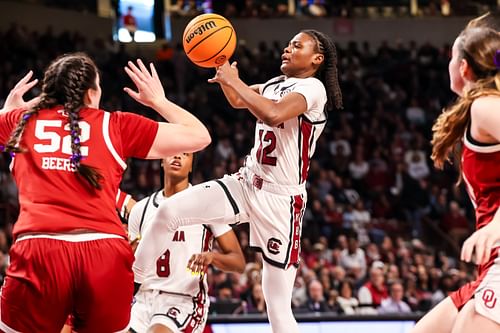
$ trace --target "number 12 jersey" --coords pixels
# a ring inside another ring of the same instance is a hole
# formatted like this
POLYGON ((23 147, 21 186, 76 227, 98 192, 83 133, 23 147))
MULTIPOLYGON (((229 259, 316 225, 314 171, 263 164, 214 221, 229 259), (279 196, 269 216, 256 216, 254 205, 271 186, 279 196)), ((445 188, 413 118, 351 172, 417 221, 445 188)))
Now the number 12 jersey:
POLYGON ((261 177, 264 181, 281 185, 300 185, 306 181, 311 158, 316 148, 316 142, 323 130, 327 120, 325 105, 327 101, 326 91, 322 82, 315 77, 303 78, 288 78, 281 76, 270 80, 260 87, 259 93, 265 97, 276 102, 289 93, 299 93, 304 97, 307 105, 306 113, 288 120, 274 127, 268 126, 258 119, 256 125, 254 146, 246 160, 246 165, 252 172, 261 177))

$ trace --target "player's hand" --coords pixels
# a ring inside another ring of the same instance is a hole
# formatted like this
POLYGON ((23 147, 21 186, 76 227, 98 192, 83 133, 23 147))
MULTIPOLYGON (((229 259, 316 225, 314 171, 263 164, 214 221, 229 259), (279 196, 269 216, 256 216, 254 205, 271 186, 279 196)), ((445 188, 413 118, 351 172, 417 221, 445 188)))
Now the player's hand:
POLYGON ((138 91, 135 91, 127 87, 123 90, 130 95, 134 99, 138 102, 149 107, 153 108, 166 99, 163 87, 160 79, 153 64, 150 62, 150 72, 146 67, 142 61, 138 58, 137 65, 130 60, 125 68, 125 71, 134 83, 138 91))
POLYGON ((495 243, 500 241, 500 223, 492 221, 487 225, 476 231, 465 241, 462 247, 461 256, 461 260, 468 262, 471 262, 473 259, 473 255, 475 255, 475 262, 477 265, 484 264, 490 259, 491 251, 495 243))
POLYGON ((192 255, 188 263, 188 264, 187 268, 192 272, 196 274, 203 273, 207 271, 209 265, 213 262, 214 256, 212 252, 202 252, 204 253, 196 254, 192 255))
POLYGON ((134 239, 129 241, 130 243, 130 245, 132 249, 133 253, 135 253, 140 241, 140 236, 139 236, 134 239))
POLYGON ((33 73, 32 71, 29 71, 14 87, 9 93, 4 104, 4 108, 0 110, 0 113, 16 109, 18 108, 29 109, 36 105, 39 101, 39 97, 36 97, 28 101, 24 101, 23 97, 25 93, 34 87, 38 83, 38 79, 31 80, 33 73))
POLYGON ((239 75, 237 66, 237 62, 233 62, 230 66, 228 61, 224 63, 224 64, 218 67, 217 67, 215 75, 213 78, 208 80, 209 83, 217 83, 227 85, 229 85, 232 80, 240 78, 239 77, 239 75))

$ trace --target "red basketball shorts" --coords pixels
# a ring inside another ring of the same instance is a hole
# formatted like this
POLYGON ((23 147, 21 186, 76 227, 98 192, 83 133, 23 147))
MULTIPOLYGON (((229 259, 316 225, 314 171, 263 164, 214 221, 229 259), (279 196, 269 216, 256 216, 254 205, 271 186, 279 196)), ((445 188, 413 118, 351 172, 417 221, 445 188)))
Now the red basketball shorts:
POLYGON ((69 315, 73 315, 73 328, 80 333, 91 332, 111 333, 126 329, 129 323, 133 293, 133 278, 132 265, 134 258, 128 242, 121 238, 108 238, 75 242, 45 238, 35 238, 17 241, 12 247, 10 253, 11 262, 1 291, 0 308, 0 329, 7 333, 13 332, 34 333, 59 333, 69 315))
POLYGON ((475 310, 483 316, 500 324, 500 260, 499 253, 500 248, 497 247, 493 250, 489 261, 485 264, 478 267, 478 277, 476 280, 466 284, 450 295, 450 296, 456 307, 460 310, 470 299, 474 298, 475 310))

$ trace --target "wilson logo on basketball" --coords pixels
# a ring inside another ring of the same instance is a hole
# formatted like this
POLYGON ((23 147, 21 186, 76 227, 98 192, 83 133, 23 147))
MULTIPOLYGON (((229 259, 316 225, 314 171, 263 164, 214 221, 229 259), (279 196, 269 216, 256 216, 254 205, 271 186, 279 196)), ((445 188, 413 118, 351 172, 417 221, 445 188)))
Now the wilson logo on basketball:
POLYGON ((270 238, 267 243, 267 248, 270 253, 275 255, 280 253, 280 247, 282 244, 282 242, 278 239, 274 238, 270 238))
POLYGON ((204 32, 214 28, 217 26, 215 22, 213 21, 209 21, 206 23, 201 25, 195 30, 186 37, 186 43, 190 43, 191 40, 197 35, 202 35, 204 32))
POLYGON ((494 291, 490 289, 485 289, 482 295, 482 299, 486 307, 491 309, 495 307, 497 300, 496 296, 494 291))

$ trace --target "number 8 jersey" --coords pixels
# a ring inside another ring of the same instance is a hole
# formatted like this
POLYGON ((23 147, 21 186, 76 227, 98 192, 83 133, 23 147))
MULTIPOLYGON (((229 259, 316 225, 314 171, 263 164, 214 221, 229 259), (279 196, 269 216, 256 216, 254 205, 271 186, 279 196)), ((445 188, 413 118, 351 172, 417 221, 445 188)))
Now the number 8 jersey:
MULTIPOLYGON (((14 227, 14 237, 24 233, 64 233, 77 229, 84 229, 126 236, 115 209, 116 193, 126 166, 125 159, 129 157, 145 158, 152 145, 158 129, 158 124, 151 120, 131 113, 117 112, 110 113, 99 109, 81 108, 79 120, 82 163, 96 168, 103 177, 102 190, 93 189, 84 178, 77 174, 70 162, 71 153, 71 140, 67 115, 61 107, 39 111, 28 119, 19 145, 27 151, 16 155, 11 164, 11 170, 19 190, 20 212, 18 220, 14 227)), ((24 110, 15 110, 0 114, 0 144, 6 145, 24 110)))
POLYGON ((311 158, 316 148, 316 141, 324 129, 327 119, 325 108, 327 100, 326 91, 322 82, 315 77, 303 78, 287 78, 281 76, 270 80, 260 87, 259 92, 262 96, 277 102, 289 93, 299 93, 305 98, 307 106, 306 112, 299 116, 288 120, 275 127, 268 126, 258 119, 256 126, 254 146, 246 160, 246 166, 255 174, 261 177, 264 181, 281 185, 300 185, 306 181, 311 158))

